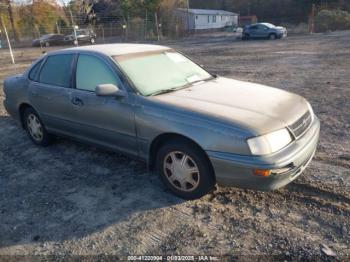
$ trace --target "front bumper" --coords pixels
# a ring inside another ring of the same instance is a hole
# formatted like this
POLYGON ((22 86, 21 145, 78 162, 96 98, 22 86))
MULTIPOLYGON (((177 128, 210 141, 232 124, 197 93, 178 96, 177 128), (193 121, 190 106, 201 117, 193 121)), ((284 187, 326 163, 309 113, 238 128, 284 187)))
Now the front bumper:
POLYGON ((282 35, 282 38, 286 38, 288 35, 287 31, 284 31, 282 35))
POLYGON ((252 189, 263 190, 263 191, 272 190, 282 187, 294 180, 301 174, 310 162, 316 150, 317 144, 319 139, 320 123, 316 116, 309 129, 303 136, 283 149, 273 154, 265 156, 254 156, 238 155, 220 152, 208 151, 207 152, 213 166, 218 184, 225 186, 233 186, 252 189), (253 174, 253 169, 275 169, 284 168, 289 166, 291 169, 283 173, 277 174, 272 174, 267 177, 260 177, 253 174))

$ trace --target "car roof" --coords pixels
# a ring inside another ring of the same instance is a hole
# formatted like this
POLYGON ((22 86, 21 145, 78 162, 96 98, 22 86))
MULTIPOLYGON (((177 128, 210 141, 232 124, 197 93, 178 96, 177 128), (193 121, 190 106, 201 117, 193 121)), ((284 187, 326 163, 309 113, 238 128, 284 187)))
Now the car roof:
POLYGON ((264 25, 271 28, 271 27, 275 27, 276 26, 270 23, 264 22, 260 22, 262 23, 255 23, 248 26, 264 25))
POLYGON ((275 27, 275 25, 270 23, 264 22, 263 23, 259 23, 261 24, 269 27, 271 26, 275 27))
POLYGON ((45 34, 40 36, 41 37, 47 37, 55 35, 56 34, 51 34, 53 33, 49 34, 45 34))
POLYGON ((82 46, 78 47, 68 48, 52 52, 51 54, 56 53, 56 54, 74 51, 86 51, 95 52, 110 56, 116 56, 129 54, 147 52, 167 50, 172 49, 169 47, 157 45, 145 44, 101 44, 99 45, 82 46))

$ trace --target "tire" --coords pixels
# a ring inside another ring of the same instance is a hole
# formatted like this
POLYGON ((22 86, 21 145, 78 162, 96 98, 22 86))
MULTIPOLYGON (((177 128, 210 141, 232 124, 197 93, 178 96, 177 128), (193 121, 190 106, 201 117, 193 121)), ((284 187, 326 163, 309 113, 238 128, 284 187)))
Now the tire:
POLYGON ((45 42, 45 46, 48 47, 50 46, 50 43, 49 42, 45 42))
POLYGON ((242 40, 249 40, 250 37, 249 34, 245 34, 242 36, 242 40))
POLYGON ((93 38, 90 39, 90 44, 93 44, 91 45, 95 44, 95 39, 93 38))
POLYGON ((39 146, 48 146, 50 143, 52 139, 51 135, 46 131, 46 129, 37 113, 36 113, 34 109, 30 108, 26 108, 23 114, 23 120, 24 126, 27 132, 30 139, 31 139, 33 143, 39 146))
POLYGON ((171 190, 176 196, 187 200, 200 198, 213 190, 215 185, 215 180, 211 165, 207 157, 203 151, 195 145, 185 140, 179 139, 166 143, 158 150, 156 158, 156 170, 165 186, 171 190))
POLYGON ((270 40, 276 40, 277 39, 277 35, 275 34, 270 34, 268 38, 270 40))

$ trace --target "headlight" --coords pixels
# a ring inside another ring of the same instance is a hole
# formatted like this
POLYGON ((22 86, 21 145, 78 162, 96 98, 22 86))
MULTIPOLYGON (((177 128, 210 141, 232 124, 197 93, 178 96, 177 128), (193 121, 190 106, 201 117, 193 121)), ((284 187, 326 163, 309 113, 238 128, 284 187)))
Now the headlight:
POLYGON ((314 117, 314 113, 310 103, 308 101, 307 104, 311 117, 311 122, 313 122, 314 117))
POLYGON ((268 134, 248 139, 247 142, 251 152, 254 155, 264 155, 273 153, 283 148, 289 144, 292 140, 289 131, 285 128, 282 129, 278 130, 268 134))

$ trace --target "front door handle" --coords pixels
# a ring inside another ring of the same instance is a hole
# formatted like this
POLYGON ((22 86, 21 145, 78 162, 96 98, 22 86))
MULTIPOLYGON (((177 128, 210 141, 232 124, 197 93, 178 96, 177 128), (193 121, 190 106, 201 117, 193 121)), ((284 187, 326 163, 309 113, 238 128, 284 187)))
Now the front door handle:
POLYGON ((74 97, 71 101, 73 105, 79 106, 83 106, 84 104, 82 100, 80 98, 74 97))

